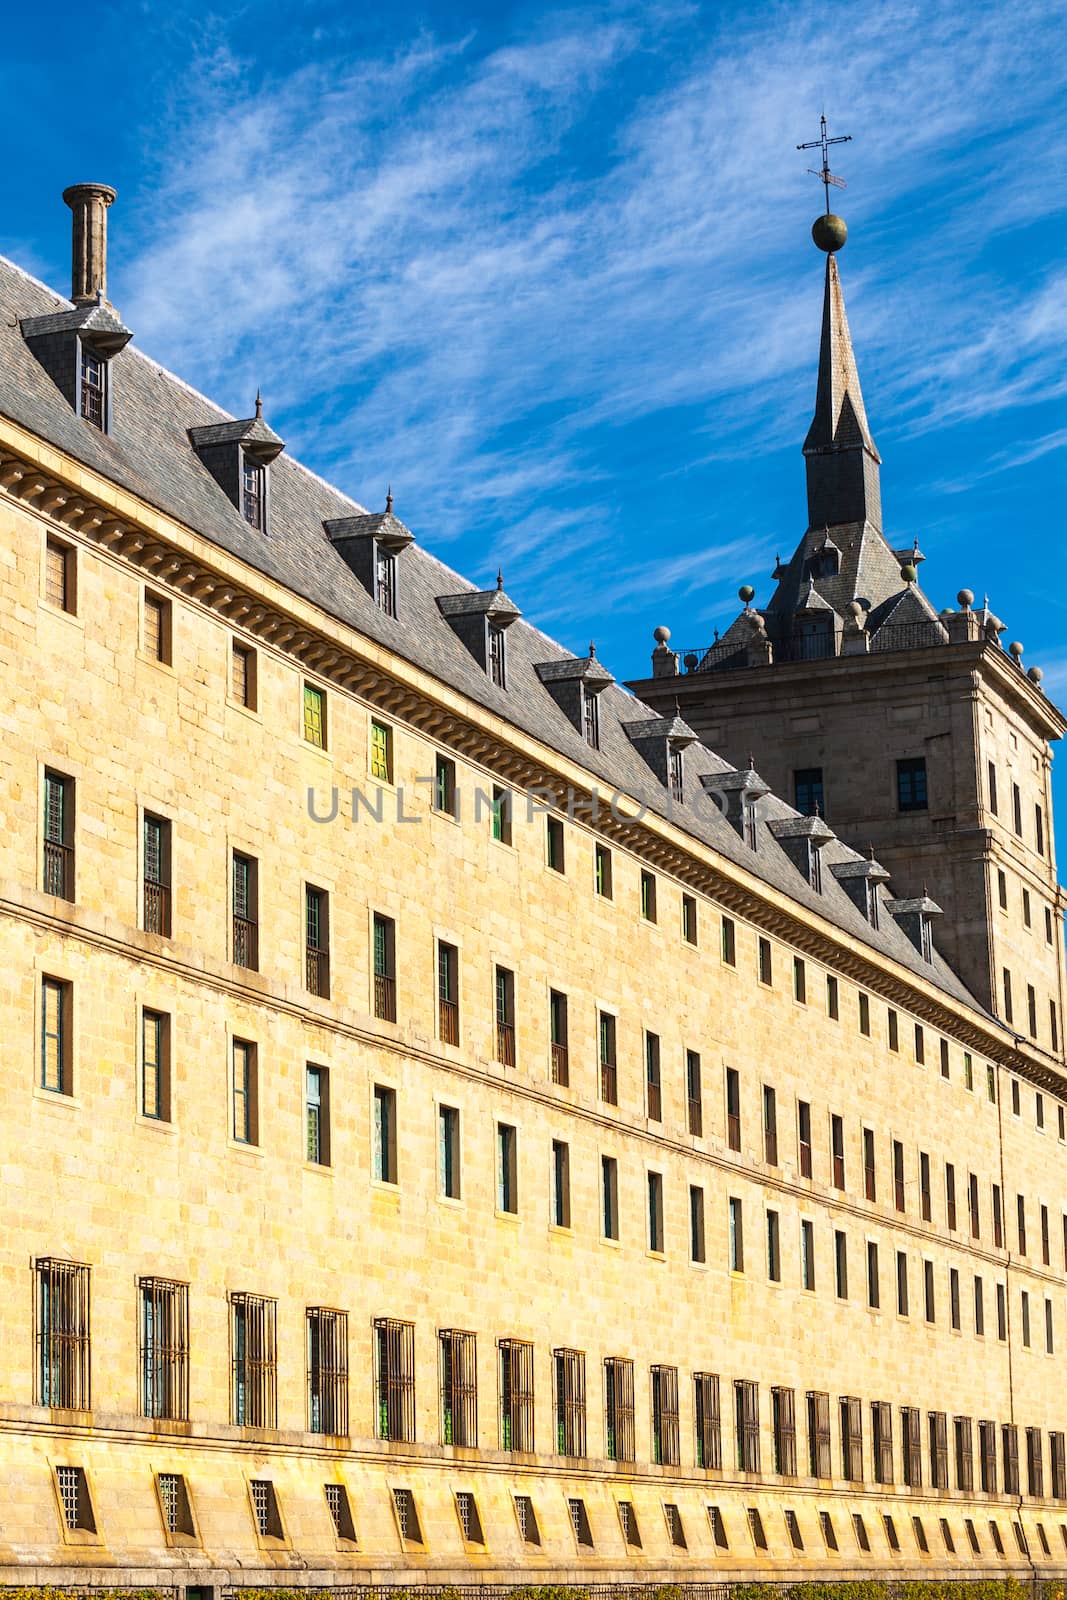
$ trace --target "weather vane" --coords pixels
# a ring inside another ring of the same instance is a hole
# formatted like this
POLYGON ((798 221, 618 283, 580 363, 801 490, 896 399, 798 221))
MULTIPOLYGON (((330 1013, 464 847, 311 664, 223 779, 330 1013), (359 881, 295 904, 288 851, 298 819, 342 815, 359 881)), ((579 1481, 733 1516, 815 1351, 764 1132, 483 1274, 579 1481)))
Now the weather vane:
POLYGON ((845 188, 846 184, 844 179, 831 173, 828 162, 828 151, 830 146, 852 141, 850 135, 829 137, 827 131, 827 121, 824 113, 820 118, 821 130, 820 137, 816 140, 797 145, 797 150, 820 149, 822 154, 822 170, 808 169, 809 173, 817 177, 823 183, 826 199, 826 213, 830 215, 829 187, 845 188))

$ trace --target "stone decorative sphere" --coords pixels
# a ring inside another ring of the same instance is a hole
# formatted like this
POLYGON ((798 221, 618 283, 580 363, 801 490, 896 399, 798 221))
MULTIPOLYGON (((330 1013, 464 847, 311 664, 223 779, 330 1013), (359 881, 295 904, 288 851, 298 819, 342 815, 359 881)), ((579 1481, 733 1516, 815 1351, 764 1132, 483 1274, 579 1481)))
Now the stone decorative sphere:
POLYGON ((1039 666, 1035 666, 1028 669, 1027 675, 1030 681, 1037 685, 1041 683, 1043 679, 1043 671, 1039 666))
POLYGON ((908 584, 915 583, 918 575, 916 567, 910 563, 906 563, 901 568, 901 577, 904 582, 908 584))
POLYGON ((845 245, 847 238, 847 226, 841 217, 832 213, 825 213, 817 218, 812 226, 811 233, 814 242, 819 249, 827 253, 835 253, 845 245))
POLYGON ((654 629, 654 638, 657 644, 663 646, 669 642, 671 635, 670 629, 661 625, 654 629))
POLYGON ((1024 652, 1024 645, 1019 641, 1013 641, 1009 646, 1009 651, 1018 663, 1024 652))
POLYGON ((738 597, 747 605, 751 602, 754 597, 755 591, 752 586, 747 584, 741 586, 738 591, 738 597))
POLYGON ((961 589, 958 593, 957 597, 958 603, 961 608, 966 610, 973 604, 974 598, 974 593, 967 589, 961 589))
POLYGON ((691 672, 696 668, 699 662, 699 658, 697 654, 693 652, 688 652, 684 658, 684 664, 687 670, 691 672))

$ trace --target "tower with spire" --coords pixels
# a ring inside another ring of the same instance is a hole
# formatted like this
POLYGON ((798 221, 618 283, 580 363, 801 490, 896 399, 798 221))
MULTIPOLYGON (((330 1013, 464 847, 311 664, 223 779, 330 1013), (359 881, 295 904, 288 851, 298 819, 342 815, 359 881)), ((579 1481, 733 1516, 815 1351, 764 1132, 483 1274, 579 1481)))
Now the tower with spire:
POLYGON ((937 902, 936 943, 978 1000, 1015 1032, 1029 1037, 1060 1062, 1064 1059, 1063 891, 1057 881, 1051 807, 1051 743, 1064 735, 1067 720, 1042 692, 1040 668, 1023 669, 1023 645, 1002 646, 1003 623, 965 587, 952 606, 936 609, 917 581, 923 555, 916 538, 895 546, 883 530, 879 456, 864 404, 837 258, 847 238, 846 224, 830 210, 825 125, 821 179, 827 187, 827 211, 813 224, 812 237, 826 259, 815 407, 804 445, 808 522, 789 559, 774 558, 772 591, 761 606, 750 583, 738 589, 743 610, 711 645, 672 649, 670 629, 656 627, 651 676, 628 686, 663 714, 677 710, 699 738, 739 768, 757 767, 760 778, 804 813, 818 814, 850 847, 875 854, 902 900, 937 902))

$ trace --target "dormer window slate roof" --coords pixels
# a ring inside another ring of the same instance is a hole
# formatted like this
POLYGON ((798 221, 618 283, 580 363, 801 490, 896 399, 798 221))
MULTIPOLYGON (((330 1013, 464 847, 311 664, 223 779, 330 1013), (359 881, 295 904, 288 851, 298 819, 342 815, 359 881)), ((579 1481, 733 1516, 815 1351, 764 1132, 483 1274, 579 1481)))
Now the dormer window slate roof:
POLYGON ((731 826, 751 849, 757 849, 758 801, 770 793, 770 788, 751 765, 748 769, 731 769, 726 771, 701 775, 702 787, 718 806, 731 826))
POLYGON ((877 862, 872 859, 857 858, 853 860, 834 864, 830 868, 834 877, 840 882, 861 913, 872 928, 878 929, 878 886, 888 881, 890 874, 877 862))
POLYGON ((932 929, 932 919, 943 914, 942 909, 926 894, 920 897, 899 899, 887 899, 886 908, 894 917, 906 935, 925 961, 931 962, 933 958, 932 929))
POLYGON ((112 391, 110 360, 124 348, 133 335, 108 306, 100 303, 21 320, 20 329, 28 347, 74 411, 105 433, 110 432, 112 391))
POLYGON ((505 636, 507 628, 521 617, 521 612, 503 591, 502 580, 499 576, 496 590, 465 592, 437 597, 436 602, 441 613, 454 632, 498 687, 507 689, 505 636))
POLYGON ((819 851, 836 836, 819 816, 801 816, 799 817, 770 821, 769 828, 793 864, 817 893, 822 891, 822 866, 819 851))
POLYGON ((323 526, 328 539, 383 613, 396 618, 399 592, 397 577, 397 559, 414 543, 414 535, 393 512, 391 493, 387 499, 386 511, 325 520, 323 526))
POLYGON ((613 676, 599 661, 591 644, 588 657, 567 658, 535 665, 535 670, 553 699, 591 748, 598 749, 600 743, 597 698, 604 689, 615 681, 613 676))
POLYGON ((266 534, 269 530, 269 466, 284 449, 284 443, 262 419, 259 400, 257 396, 256 415, 251 419, 234 420, 188 428, 188 434, 194 451, 230 501, 249 525, 266 534))

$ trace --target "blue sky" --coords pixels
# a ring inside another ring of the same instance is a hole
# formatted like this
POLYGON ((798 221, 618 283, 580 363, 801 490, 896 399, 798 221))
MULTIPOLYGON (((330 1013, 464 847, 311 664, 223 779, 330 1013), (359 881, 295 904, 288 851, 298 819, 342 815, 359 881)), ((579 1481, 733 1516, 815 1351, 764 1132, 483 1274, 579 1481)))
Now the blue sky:
POLYGON ((776 550, 790 551, 805 526, 802 444, 814 396, 823 263, 807 233, 822 196, 795 144, 816 134, 820 109, 854 141, 836 153, 850 238, 840 261, 871 427, 882 454, 886 532, 896 547, 920 539, 923 585, 940 608, 964 585, 989 600, 1060 700, 1067 700, 1064 468, 1067 457, 1067 50, 1062 3, 902 4, 892 0, 753 5, 338 4, 113 4, 92 15, 62 0, 47 13, 9 9, 2 64, 6 202, 0 250, 62 289, 69 284, 69 221, 59 191, 87 177, 113 183, 110 293, 143 349, 242 416, 261 384, 267 418, 302 460, 373 507, 392 482, 398 511, 424 543, 477 582, 491 583, 498 565, 523 613, 578 650, 592 637, 619 678, 645 673, 655 624, 670 625, 676 645, 701 645, 737 611, 736 587, 751 580, 764 603, 776 550))

